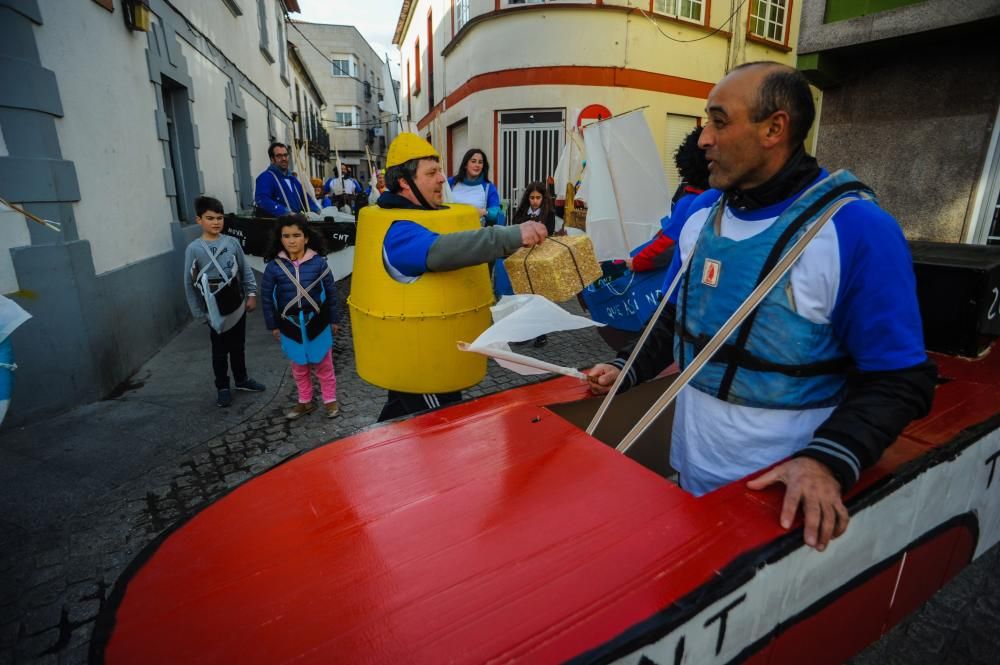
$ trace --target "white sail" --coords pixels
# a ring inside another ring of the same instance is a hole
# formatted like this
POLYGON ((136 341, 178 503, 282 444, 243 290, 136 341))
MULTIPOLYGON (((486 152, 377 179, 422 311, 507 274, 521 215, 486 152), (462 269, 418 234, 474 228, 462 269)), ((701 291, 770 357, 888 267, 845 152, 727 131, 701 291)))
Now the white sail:
POLYGON ((669 212, 669 199, 664 172, 651 132, 642 112, 632 112, 590 125, 583 131, 586 148, 587 233, 591 237, 598 260, 626 259, 631 250, 652 238, 660 227, 660 219, 669 212))
POLYGON ((579 129, 571 127, 567 133, 567 139, 560 156, 554 175, 554 187, 556 199, 561 200, 565 197, 566 189, 568 184, 576 184, 583 172, 584 149, 582 136, 579 129))

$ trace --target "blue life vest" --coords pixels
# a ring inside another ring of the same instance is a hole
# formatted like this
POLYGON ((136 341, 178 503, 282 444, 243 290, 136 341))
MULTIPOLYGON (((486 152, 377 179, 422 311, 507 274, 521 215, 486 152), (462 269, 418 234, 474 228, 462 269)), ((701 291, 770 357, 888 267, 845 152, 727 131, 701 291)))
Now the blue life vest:
MULTIPOLYGON (((696 389, 734 404, 759 408, 797 410, 837 405, 843 397, 850 360, 829 324, 814 323, 797 313, 792 302, 789 270, 714 357, 690 382, 696 389)), ((838 171, 810 187, 780 215, 768 229, 750 238, 738 241, 718 235, 724 196, 714 204, 699 235, 689 267, 681 284, 674 349, 679 363, 683 369, 722 326, 814 220, 839 199, 862 192, 874 199, 872 192, 847 171, 838 171)))

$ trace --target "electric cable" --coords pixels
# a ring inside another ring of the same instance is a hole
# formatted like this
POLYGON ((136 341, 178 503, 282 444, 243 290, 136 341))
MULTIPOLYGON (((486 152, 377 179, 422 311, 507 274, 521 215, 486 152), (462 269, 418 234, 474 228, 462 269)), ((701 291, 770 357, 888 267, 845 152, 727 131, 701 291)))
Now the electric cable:
POLYGON ((711 32, 698 38, 686 40, 673 37, 665 33, 651 16, 644 11, 640 6, 635 8, 650 21, 661 35, 669 40, 681 43, 693 43, 713 36, 719 32, 727 25, 731 22, 746 2, 746 0, 742 0, 739 4, 726 20, 721 25, 711 32))

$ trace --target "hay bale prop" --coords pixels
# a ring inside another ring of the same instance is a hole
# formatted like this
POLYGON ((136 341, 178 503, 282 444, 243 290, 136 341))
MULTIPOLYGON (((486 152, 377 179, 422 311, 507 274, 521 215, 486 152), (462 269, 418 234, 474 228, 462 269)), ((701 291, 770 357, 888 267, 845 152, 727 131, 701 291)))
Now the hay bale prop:
POLYGON ((531 293, 541 295, 555 302, 562 302, 574 296, 602 275, 602 270, 596 258, 591 240, 585 235, 549 238, 542 243, 530 248, 522 248, 506 259, 504 265, 515 293, 520 294, 531 293))

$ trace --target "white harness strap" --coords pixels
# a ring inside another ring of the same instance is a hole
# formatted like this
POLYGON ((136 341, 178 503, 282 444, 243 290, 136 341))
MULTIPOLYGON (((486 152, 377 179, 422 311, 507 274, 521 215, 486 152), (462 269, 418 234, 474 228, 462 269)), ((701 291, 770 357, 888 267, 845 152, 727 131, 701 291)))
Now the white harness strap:
MULTIPOLYGON (((270 173, 278 185, 282 195, 286 208, 292 213, 292 210, 284 188, 281 182, 278 178, 273 171, 268 170, 267 172, 270 173)), ((305 201, 301 201, 302 205, 302 210, 306 211, 310 208, 305 201)))
POLYGON ((223 281, 216 290, 212 291, 208 283, 207 276, 207 272, 210 266, 206 264, 195 277, 195 284, 201 288, 203 294, 206 298, 210 295, 213 296, 228 285, 237 274, 238 265, 234 262, 232 274, 227 274, 224 268, 222 267, 206 242, 202 240, 201 245, 210 262, 222 277, 223 281))
POLYGON ((303 287, 299 279, 299 271, 297 266, 295 266, 295 275, 292 274, 280 259, 275 259, 277 264, 294 285, 297 291, 296 297, 288 303, 282 311, 282 317, 287 319, 287 312, 292 308, 298 305, 304 298, 317 313, 321 311, 320 307, 308 292, 325 277, 331 271, 328 264, 321 274, 307 287, 303 287))

